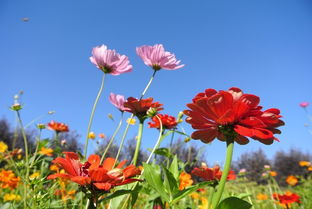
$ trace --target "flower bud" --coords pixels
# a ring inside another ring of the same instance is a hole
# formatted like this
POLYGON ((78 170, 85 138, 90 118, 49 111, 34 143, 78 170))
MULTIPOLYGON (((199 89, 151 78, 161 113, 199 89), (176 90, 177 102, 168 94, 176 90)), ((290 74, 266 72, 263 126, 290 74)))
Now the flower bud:
POLYGON ((146 113, 148 117, 152 117, 151 118, 157 115, 158 111, 157 108, 150 107, 147 111, 146 113))
POLYGON ((18 104, 20 103, 16 103, 14 104, 9 108, 14 111, 18 111, 22 109, 22 105, 18 104))
POLYGON ((37 126, 36 124, 37 128, 41 130, 46 128, 45 124, 37 124, 37 126))

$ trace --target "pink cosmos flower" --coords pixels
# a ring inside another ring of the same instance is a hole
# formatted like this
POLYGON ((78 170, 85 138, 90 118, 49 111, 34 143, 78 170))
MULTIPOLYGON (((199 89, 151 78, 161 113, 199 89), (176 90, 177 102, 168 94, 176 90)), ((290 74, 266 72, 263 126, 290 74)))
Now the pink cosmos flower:
POLYGON ((103 46, 98 46, 93 48, 92 53, 92 57, 90 57, 90 61, 94 64, 95 64, 97 68, 101 69, 104 73, 108 73, 114 75, 119 75, 123 73, 130 72, 132 71, 132 65, 129 64, 129 61, 127 56, 118 54, 115 50, 113 50, 107 49, 107 45, 101 45, 103 46))
POLYGON ((306 108, 309 104, 309 102, 302 102, 299 104, 302 108, 306 108))
POLYGON ((166 51, 165 50, 162 44, 157 44, 153 46, 149 46, 145 45, 140 47, 135 48, 138 55, 142 58, 145 64, 151 67, 155 70, 165 69, 168 70, 175 70, 183 67, 185 65, 179 65, 181 61, 176 59, 174 54, 171 53, 166 51))
POLYGON ((124 112, 124 111, 128 111, 131 109, 129 108, 124 107, 124 105, 125 99, 123 95, 113 94, 115 93, 110 93, 109 101, 121 111, 124 112))

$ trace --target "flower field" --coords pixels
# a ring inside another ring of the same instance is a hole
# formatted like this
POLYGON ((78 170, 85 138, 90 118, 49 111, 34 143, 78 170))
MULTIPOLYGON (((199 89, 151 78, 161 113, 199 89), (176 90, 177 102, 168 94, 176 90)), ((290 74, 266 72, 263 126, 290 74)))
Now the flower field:
MULTIPOLYGON (((115 130, 108 130, 105 134, 92 132, 93 119, 107 81, 113 76, 130 73, 133 68, 128 57, 104 45, 94 47, 91 52, 90 62, 102 77, 93 106, 81 111, 91 111, 82 149, 69 146, 70 142, 63 137, 70 131, 70 125, 52 120, 48 123, 41 123, 40 119, 32 122, 36 127, 34 144, 30 144, 31 138, 24 125, 22 115, 28 109, 20 101, 20 95, 16 95, 10 108, 17 119, 12 143, 8 144, 0 137, 0 184, 1 188, 0 207, 4 209, 19 208, 77 208, 90 209, 94 208, 117 209, 139 208, 162 209, 168 208, 177 209, 277 209, 282 208, 312 209, 312 165, 310 160, 295 159, 294 165, 301 173, 295 172, 283 177, 272 166, 265 164, 257 168, 261 176, 258 182, 250 178, 251 170, 234 167, 232 158, 236 146, 247 146, 251 139, 266 146, 276 143, 283 143, 278 137, 280 126, 287 126, 282 119, 283 113, 276 107, 263 107, 259 97, 236 87, 223 90, 215 90, 209 86, 195 95, 189 95, 189 101, 182 111, 177 110, 177 117, 166 114, 166 106, 152 97, 146 97, 147 92, 158 75, 168 70, 178 74, 185 67, 172 52, 166 51, 162 43, 151 46, 147 45, 136 47, 136 53, 152 74, 144 89, 138 91, 138 95, 125 96, 113 93, 107 98, 114 108, 119 109, 121 116, 115 130), (196 140, 200 141, 203 146, 213 146, 217 143, 223 144, 226 149, 223 159, 219 160, 225 164, 207 165, 200 156, 190 159, 193 151, 200 155, 199 150, 189 150, 183 155, 188 155, 186 161, 177 153, 175 147, 177 137, 184 139, 178 143, 189 144, 196 140), (137 128, 136 137, 132 140, 133 152, 124 154, 123 150, 128 146, 125 142, 130 125, 137 128), (88 148, 97 138, 108 141, 94 153, 88 153, 88 148), (154 146, 146 151, 141 148, 145 140, 153 141, 154 146), (145 129, 155 129, 155 135, 153 139, 144 136, 145 129), (182 128, 186 126, 192 127, 192 132, 188 133, 182 128), (172 141, 167 147, 163 142, 167 138, 172 141), (49 138, 42 138, 43 133, 50 133, 49 138), (117 145, 116 140, 118 133, 122 136, 117 145), (22 143, 15 143, 19 137, 22 143), (126 127, 122 129, 122 123, 126 123, 126 127)), ((299 105, 305 110, 310 103, 304 102, 299 105)))

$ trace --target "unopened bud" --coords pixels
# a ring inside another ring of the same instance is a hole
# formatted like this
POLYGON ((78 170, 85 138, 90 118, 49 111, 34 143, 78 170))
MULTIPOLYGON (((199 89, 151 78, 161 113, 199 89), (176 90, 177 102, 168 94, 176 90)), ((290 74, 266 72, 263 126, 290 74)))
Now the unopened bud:
POLYGON ((114 121, 113 115, 112 114, 108 114, 108 118, 114 121))
POLYGON ((37 128, 41 130, 46 128, 45 124, 37 124, 37 128))
POLYGON ((18 104, 20 103, 16 103, 14 104, 9 108, 14 111, 18 111, 22 109, 22 105, 18 104))
POLYGON ((147 111, 146 113, 148 117, 152 117, 151 118, 157 115, 158 112, 156 108, 150 107, 147 111))
POLYGON ((190 137, 186 137, 184 140, 185 143, 189 142, 191 139, 190 137))

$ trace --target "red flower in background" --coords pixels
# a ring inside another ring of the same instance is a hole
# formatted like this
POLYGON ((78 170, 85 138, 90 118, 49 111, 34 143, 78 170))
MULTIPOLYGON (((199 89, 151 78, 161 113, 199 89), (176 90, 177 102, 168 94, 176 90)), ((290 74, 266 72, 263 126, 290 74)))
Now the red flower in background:
POLYGON ((287 207, 285 208, 290 208, 290 204, 294 203, 298 202, 296 203, 301 203, 300 198, 300 196, 295 193, 289 192, 289 191, 282 195, 283 194, 280 194, 274 193, 273 196, 274 199, 278 201, 281 205, 287 207))
POLYGON ((51 122, 47 124, 48 128, 48 129, 53 130, 59 133, 60 132, 68 132, 69 130, 68 126, 64 123, 62 123, 56 122, 52 120, 51 122))
POLYGON ((159 119, 161 120, 162 125, 164 129, 172 129, 176 127, 177 125, 177 123, 175 117, 167 115, 168 114, 157 114, 157 118, 155 115, 152 119, 152 120, 153 121, 148 123, 150 128, 155 128, 159 129, 160 128, 160 124, 159 119))
POLYGON ((185 121, 191 124, 193 128, 197 130, 192 133, 192 139, 199 139, 205 143, 210 143, 215 137, 224 142, 229 137, 234 139, 238 144, 246 144, 250 141, 246 138, 249 137, 259 141, 265 144, 272 144, 274 140, 279 140, 273 135, 281 132, 276 128, 285 124, 281 119, 280 110, 274 108, 262 111, 262 107, 258 105, 260 101, 259 97, 251 94, 245 94, 238 88, 233 87, 226 91, 217 91, 213 89, 207 89, 203 92, 196 95, 193 99, 193 103, 186 104, 191 109, 183 111, 188 117, 185 121))
POLYGON ((100 157, 97 155, 90 155, 87 162, 86 161, 83 165, 79 160, 78 154, 71 152, 64 152, 65 158, 59 157, 52 161, 54 163, 58 165, 65 170, 66 173, 59 173, 53 174, 48 176, 47 179, 61 178, 70 180, 83 186, 91 185, 96 187, 97 189, 102 190, 109 191, 112 187, 126 184, 131 183, 139 180, 130 178, 141 173, 139 169, 132 165, 130 165, 123 169, 121 168, 125 165, 126 161, 120 162, 114 169, 113 166, 115 163, 115 159, 111 158, 107 158, 100 166, 100 157))
POLYGON ((162 106, 163 105, 157 102, 153 102, 153 98, 141 99, 141 100, 131 97, 129 97, 125 103, 124 101, 124 107, 128 109, 125 110, 132 113, 140 119, 138 120, 143 120, 145 119, 147 115, 147 111, 151 109, 149 108, 153 108, 156 112, 162 110, 163 110, 162 106))
MULTIPOLYGON (((203 180, 208 181, 220 180, 222 175, 222 171, 221 171, 219 166, 214 166, 213 168, 209 168, 205 166, 201 166, 203 167, 195 168, 193 169, 191 173, 194 175, 201 177, 203 180)), ((235 172, 232 170, 228 173, 227 180, 235 180, 236 178, 235 172)))

